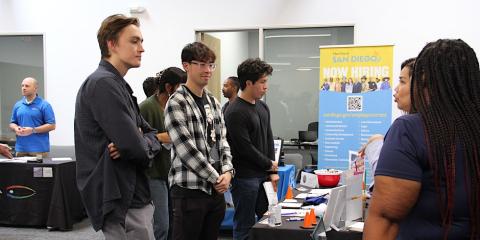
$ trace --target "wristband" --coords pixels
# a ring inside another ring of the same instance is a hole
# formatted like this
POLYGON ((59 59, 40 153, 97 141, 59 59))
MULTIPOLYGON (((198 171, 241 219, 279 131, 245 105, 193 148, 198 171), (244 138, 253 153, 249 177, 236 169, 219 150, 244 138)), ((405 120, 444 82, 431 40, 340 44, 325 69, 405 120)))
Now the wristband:
POLYGON ((32 133, 35 134, 36 133, 35 128, 34 126, 32 129, 32 133))

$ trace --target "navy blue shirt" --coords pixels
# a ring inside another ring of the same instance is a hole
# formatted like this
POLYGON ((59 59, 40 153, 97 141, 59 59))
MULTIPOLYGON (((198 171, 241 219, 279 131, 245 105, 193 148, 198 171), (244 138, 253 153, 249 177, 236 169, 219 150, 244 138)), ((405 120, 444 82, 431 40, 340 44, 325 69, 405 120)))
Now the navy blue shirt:
MULTIPOLYGON (((398 118, 392 125, 386 135, 384 144, 379 158, 375 176, 386 176, 416 181, 421 183, 421 188, 419 196, 416 203, 407 216, 400 224, 400 229, 397 239, 443 239, 443 229, 441 223, 441 210, 438 200, 438 196, 435 188, 433 174, 429 166, 428 159, 428 153, 425 139, 423 123, 419 114, 410 114, 398 118)), ((469 208, 467 196, 465 177, 464 159, 461 144, 457 144, 456 159, 456 181, 453 217, 453 222, 449 234, 448 239, 468 239, 469 233, 469 208)), ((441 182, 441 189, 444 189, 444 182, 441 182)))

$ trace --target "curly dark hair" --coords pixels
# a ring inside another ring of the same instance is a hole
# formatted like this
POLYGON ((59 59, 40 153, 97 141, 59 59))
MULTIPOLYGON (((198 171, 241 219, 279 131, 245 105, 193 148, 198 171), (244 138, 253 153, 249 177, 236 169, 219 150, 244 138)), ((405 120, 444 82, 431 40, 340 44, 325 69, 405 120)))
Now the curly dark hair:
POLYGON ((244 90, 246 86, 246 83, 248 80, 255 84, 255 82, 264 76, 272 75, 273 69, 268 63, 258 58, 249 58, 243 62, 238 66, 237 71, 238 78, 240 85, 240 90, 244 90))

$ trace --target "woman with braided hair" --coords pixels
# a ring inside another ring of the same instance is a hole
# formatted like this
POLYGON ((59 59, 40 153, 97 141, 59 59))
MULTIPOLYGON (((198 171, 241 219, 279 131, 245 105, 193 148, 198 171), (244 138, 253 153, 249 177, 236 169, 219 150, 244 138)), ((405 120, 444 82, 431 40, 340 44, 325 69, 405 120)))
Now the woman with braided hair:
POLYGON ((386 136, 375 174, 375 189, 369 210, 364 233, 364 239, 480 239, 480 74, 478 61, 475 52, 463 40, 440 40, 427 44, 416 59, 411 86, 411 102, 415 114, 401 116, 393 123, 386 136))

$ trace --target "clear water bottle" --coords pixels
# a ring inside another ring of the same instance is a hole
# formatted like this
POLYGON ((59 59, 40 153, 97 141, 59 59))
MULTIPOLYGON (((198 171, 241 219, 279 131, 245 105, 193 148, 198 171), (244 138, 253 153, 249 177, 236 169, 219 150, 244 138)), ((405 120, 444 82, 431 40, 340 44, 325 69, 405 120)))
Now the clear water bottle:
POLYGON ((275 221, 274 206, 272 203, 271 205, 269 205, 268 210, 269 214, 268 217, 268 225, 271 227, 275 227, 275 221))
POLYGON ((274 209, 275 209, 275 226, 281 226, 282 224, 281 209, 282 209, 281 205, 277 204, 274 209))
POLYGON ((275 204, 271 204, 273 205, 269 205, 269 209, 268 224, 271 227, 281 226, 282 225, 281 216, 281 205, 275 204))

